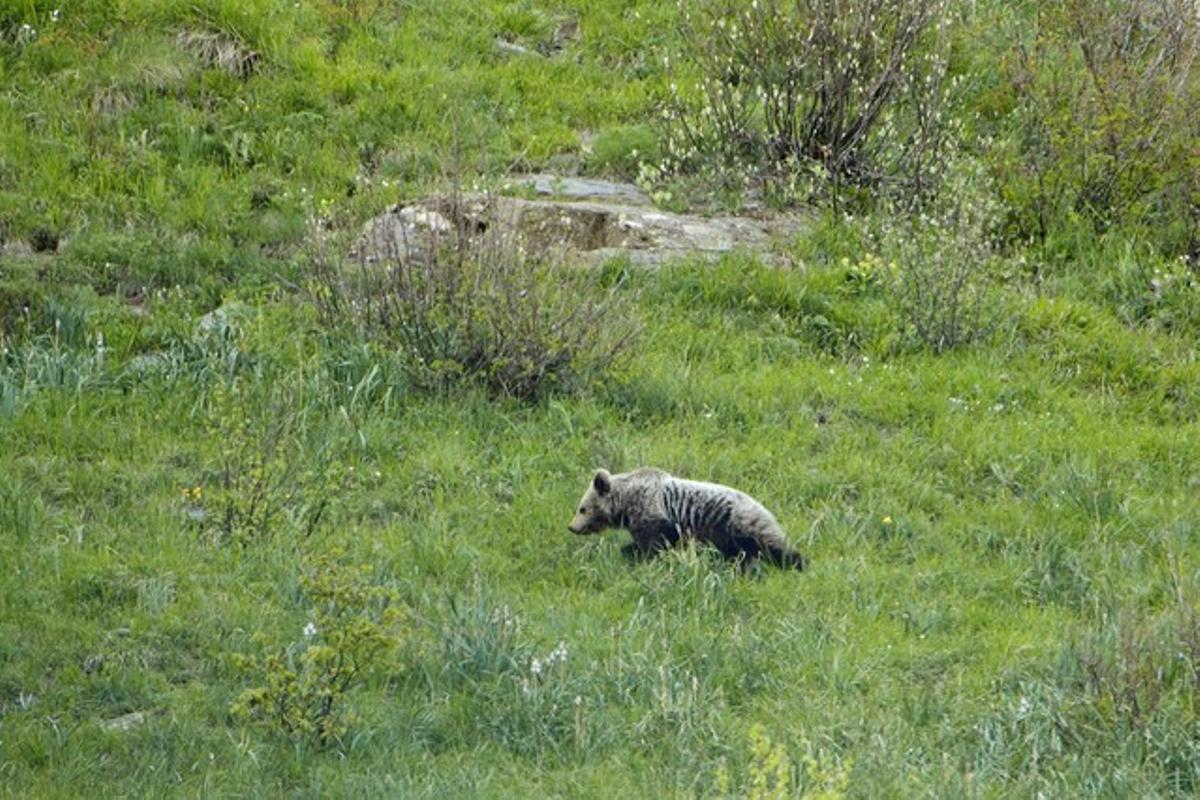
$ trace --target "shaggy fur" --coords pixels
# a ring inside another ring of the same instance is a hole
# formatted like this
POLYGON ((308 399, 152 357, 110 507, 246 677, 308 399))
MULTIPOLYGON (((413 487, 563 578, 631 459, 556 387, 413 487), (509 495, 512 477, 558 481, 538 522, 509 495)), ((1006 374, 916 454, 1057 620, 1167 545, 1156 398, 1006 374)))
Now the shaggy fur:
POLYGON ((647 556, 688 539, 714 546, 726 557, 749 562, 759 558, 784 567, 803 569, 804 560, 790 545, 774 516, 753 498, 735 489, 721 485, 680 479, 655 468, 642 468, 632 472, 613 475, 602 468, 596 472, 569 527, 576 534, 594 534, 610 528, 625 528, 633 535, 632 552, 647 556))

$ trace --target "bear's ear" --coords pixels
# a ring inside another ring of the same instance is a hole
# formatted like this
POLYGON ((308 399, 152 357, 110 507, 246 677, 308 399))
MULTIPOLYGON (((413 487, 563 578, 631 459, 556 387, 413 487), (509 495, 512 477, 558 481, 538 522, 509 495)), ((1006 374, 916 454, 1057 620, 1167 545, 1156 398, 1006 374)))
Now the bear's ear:
POLYGON ((596 471, 593 480, 593 486, 599 495, 606 495, 611 491, 612 485, 612 475, 606 470, 602 468, 596 471))

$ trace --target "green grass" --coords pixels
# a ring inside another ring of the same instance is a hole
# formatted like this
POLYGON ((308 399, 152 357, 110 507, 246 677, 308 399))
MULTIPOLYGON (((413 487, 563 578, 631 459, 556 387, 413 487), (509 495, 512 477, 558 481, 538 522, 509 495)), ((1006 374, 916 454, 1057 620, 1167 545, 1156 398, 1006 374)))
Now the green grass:
POLYGON ((1194 288, 1184 279, 1147 291, 1162 262, 1144 245, 1094 238, 1043 270, 1044 249, 1004 254, 1010 273, 990 297, 1002 325, 984 342, 938 355, 909 342, 888 291, 851 268, 870 252, 869 219, 819 223, 790 249, 804 267, 767 269, 748 256, 631 273, 616 297, 646 328, 619 371, 574 393, 525 404, 466 389, 437 396, 415 392, 382 348, 320 328, 305 297, 290 287, 303 268, 305 218, 318 213, 344 233, 381 207, 440 183, 457 145, 485 173, 576 158, 585 169, 629 170, 629 149, 642 146, 673 11, 651 2, 459 3, 353 3, 75 3, 50 23, 51 3, 15 3, 0 12, 0 217, 6 237, 28 241, 41 229, 63 238, 57 254, 0 255, 0 795, 554 797, 713 796, 724 773, 742 797, 762 770, 752 751, 756 725, 782 748, 797 793, 844 770, 850 796, 1194 796, 1199 781, 1200 385, 1194 288), (236 656, 301 643, 312 609, 299 581, 309 558, 338 549, 401 599, 400 643, 345 700, 359 718, 339 745, 324 750, 236 718, 230 704, 263 678, 238 668, 236 656), (697 551, 631 564, 618 553, 625 534, 575 538, 566 527, 594 466, 623 470, 643 464, 737 486, 764 500, 812 564, 807 572, 739 571, 697 551), (244 416, 257 431, 286 416, 286 459, 306 469, 328 459, 345 468, 322 527, 307 537, 286 521, 238 545, 211 536, 186 490, 212 497, 233 442, 219 431, 244 416), (179 44, 179 32, 217 33, 262 57, 248 77, 230 75, 179 44), (537 49, 563 20, 579 17, 583 38, 558 56, 509 57, 494 51, 497 36, 537 49), (593 155, 580 150, 581 131, 602 131, 593 155), (135 711, 144 717, 126 731, 105 724, 135 711), (39 28, 31 44, 14 39, 22 22, 39 28))
MULTIPOLYGON (((829 764, 851 764, 851 794, 1187 793, 1196 777, 1194 680, 1186 661, 1196 593, 1197 395, 1168 391, 1196 378, 1190 345, 1161 334, 1130 332, 1108 311, 1065 301, 1028 303, 1011 341, 947 355, 831 358, 801 330, 778 332, 778 317, 736 302, 747 283, 777 284, 779 274, 733 260, 722 267, 682 266, 639 278, 647 335, 624 375, 590 393, 527 407, 472 396, 438 399, 408 395, 399 379, 335 351, 286 297, 246 311, 229 337, 186 332, 141 370, 123 353, 94 354, 95 332, 115 342, 132 317, 88 327, 69 344, 33 340, 5 361, 4 470, 0 490, 5 648, 0 657, 5 785, 16 794, 62 795, 85 782, 106 794, 158 792, 482 794, 710 793, 722 762, 739 776, 747 769, 750 725, 760 723, 799 760, 809 746, 829 764), (257 631, 280 643, 299 640, 308 612, 296 584, 303 555, 337 545, 373 565, 375 579, 397 588, 410 612, 401 649, 350 703, 363 718, 337 757, 234 723, 227 707, 249 680, 230 665, 257 631), (356 477, 336 499, 332 528, 304 541, 284 531, 241 548, 212 546, 188 521, 180 489, 206 483, 221 448, 204 426, 212 388, 232 375, 250 387, 289 386, 304 424, 296 437, 302 453, 333 445, 356 477), (805 575, 769 571, 747 577, 698 553, 632 566, 618 555, 619 535, 578 540, 565 527, 591 466, 643 463, 742 486, 769 502, 813 564, 805 575), (563 641, 570 655, 550 681, 527 693, 531 665, 563 641), (141 710, 147 722, 130 732, 104 732, 101 721, 141 710), (1091 320, 1077 337, 1058 320, 1076 315, 1091 320), (1148 642, 1126 653, 1127 637, 1141 630, 1148 642), (1088 678, 1093 648, 1104 679, 1088 678), (511 632, 497 631, 500 612, 513 618, 511 632), (98 673, 82 669, 91 656, 104 659, 98 673)), ((763 298, 781 308, 828 267, 763 298)), ((170 298, 151 304, 150 320, 177 313, 170 298)))

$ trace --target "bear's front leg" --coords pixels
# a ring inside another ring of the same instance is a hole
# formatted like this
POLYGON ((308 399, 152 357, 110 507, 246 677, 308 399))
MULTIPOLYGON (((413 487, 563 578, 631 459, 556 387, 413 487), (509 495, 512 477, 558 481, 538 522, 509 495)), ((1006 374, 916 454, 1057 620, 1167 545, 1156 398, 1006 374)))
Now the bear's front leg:
POLYGON ((636 540, 634 540, 621 547, 621 554, 626 560, 636 562, 650 560, 659 550, 647 550, 640 546, 636 540))
POLYGON ((621 551, 627 556, 642 559, 652 558, 663 550, 676 544, 679 538, 679 530, 675 525, 666 520, 656 520, 638 526, 630 531, 634 540, 621 551))

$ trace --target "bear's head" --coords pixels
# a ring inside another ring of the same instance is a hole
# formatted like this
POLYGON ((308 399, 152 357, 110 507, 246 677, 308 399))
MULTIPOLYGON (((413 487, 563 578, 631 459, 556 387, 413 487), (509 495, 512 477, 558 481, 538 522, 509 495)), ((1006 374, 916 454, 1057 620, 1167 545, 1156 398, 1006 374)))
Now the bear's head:
POLYGON ((596 471, 591 483, 580 502, 578 509, 569 527, 572 532, 578 534, 594 534, 612 526, 615 520, 613 488, 613 476, 606 470, 602 468, 596 471))

